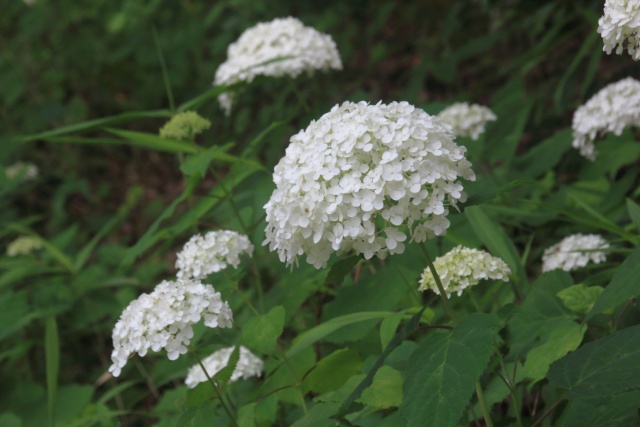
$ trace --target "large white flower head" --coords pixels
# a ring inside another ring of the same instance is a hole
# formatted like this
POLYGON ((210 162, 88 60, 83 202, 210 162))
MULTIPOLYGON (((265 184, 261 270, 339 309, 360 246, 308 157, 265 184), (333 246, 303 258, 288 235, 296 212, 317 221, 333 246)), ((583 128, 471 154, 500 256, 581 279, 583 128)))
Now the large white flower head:
POLYGON ((561 269, 565 271, 572 271, 585 266, 590 262, 598 263, 606 261, 606 253, 597 249, 605 249, 609 248, 609 244, 602 236, 594 234, 574 234, 565 238, 560 242, 550 247, 545 250, 542 258, 543 262, 542 270, 545 272, 557 269, 561 269))
MULTIPOLYGON (((236 367, 230 378, 230 382, 234 382, 241 378, 246 379, 260 376, 263 370, 264 362, 243 346, 241 346, 239 357, 236 367)), ((235 347, 228 347, 217 351, 204 359, 202 361, 208 375, 213 378, 214 375, 227 366, 230 357, 235 347)), ((198 363, 189 369, 185 382, 189 388, 193 388, 198 384, 208 380, 206 374, 198 363)))
MULTIPOLYGON (((217 69, 214 82, 214 86, 229 85, 240 82, 251 82, 255 77, 260 75, 272 77, 288 77, 295 78, 305 72, 311 74, 317 70, 342 69, 342 63, 335 43, 330 35, 321 33, 313 28, 305 26, 297 18, 287 17, 259 24, 245 31, 236 42, 232 43, 228 48, 227 61, 217 69)), ((224 110, 229 114, 233 100, 233 94, 226 93, 219 96, 219 101, 224 110)))
POLYGON ((594 141, 598 135, 608 132, 612 132, 617 135, 621 134, 626 126, 640 126, 640 82, 630 77, 604 87, 585 104, 577 109, 573 117, 573 147, 579 149, 581 155, 591 160, 595 160, 596 156, 594 141))
POLYGON ((616 54, 620 54, 626 49, 628 53, 635 60, 640 59, 640 0, 606 0, 604 8, 604 15, 599 19, 598 33, 600 33, 604 42, 604 46, 603 50, 610 54, 615 49, 616 54))
MULTIPOLYGON (((441 280, 444 289, 448 296, 455 293, 460 296, 465 288, 478 284, 480 280, 490 279, 508 281, 511 270, 503 259, 491 255, 485 251, 457 246, 446 254, 435 259, 434 266, 441 280)), ((434 278, 428 266, 423 272, 420 281, 419 290, 423 291, 429 289, 433 290, 436 294, 440 294, 434 278)))
POLYGON ((475 140, 485 131, 486 124, 490 121, 494 121, 497 119, 494 113, 487 107, 476 104, 460 103, 455 103, 446 108, 438 114, 438 118, 449 124, 453 129, 454 134, 458 137, 469 137, 475 140))
POLYGON ((6 252, 8 256, 13 257, 20 255, 27 255, 33 252, 42 248, 42 243, 40 239, 30 236, 20 236, 9 244, 6 252))
POLYGON ((34 180, 38 175, 38 170, 37 166, 31 163, 25 162, 18 162, 14 164, 5 168, 5 174, 8 179, 13 180, 18 180, 25 181, 34 180))
POLYGON ((178 269, 177 278, 186 278, 205 279, 209 274, 221 271, 231 264, 236 269, 240 262, 239 256, 244 253, 251 257, 254 248, 247 236, 228 230, 207 232, 204 236, 198 234, 193 236, 185 245, 182 251, 177 254, 176 268, 178 269))
POLYGON ((331 253, 352 251, 368 259, 375 255, 383 259, 387 254, 402 253, 408 230, 413 240, 420 242, 445 233, 449 225, 448 207, 467 200, 460 179, 475 180, 470 162, 464 157, 467 148, 456 145, 451 129, 438 119, 406 102, 370 105, 365 102, 344 102, 292 137, 285 155, 275 168, 273 176, 276 187, 265 207, 267 224, 265 244, 273 251, 278 251, 281 261, 291 264, 301 255, 306 254, 308 262, 318 268, 325 267, 331 253))
POLYGON ((114 328, 112 337, 114 349, 111 356, 113 365, 108 370, 118 377, 129 357, 135 353, 145 356, 149 349, 157 352, 164 347, 170 360, 174 360, 187 351, 187 346, 193 336, 192 326, 203 318, 205 326, 225 328, 231 327, 233 320, 232 312, 227 303, 221 299, 221 294, 210 285, 203 284, 196 280, 178 280, 177 282, 163 281, 149 294, 143 294, 127 306, 114 328))

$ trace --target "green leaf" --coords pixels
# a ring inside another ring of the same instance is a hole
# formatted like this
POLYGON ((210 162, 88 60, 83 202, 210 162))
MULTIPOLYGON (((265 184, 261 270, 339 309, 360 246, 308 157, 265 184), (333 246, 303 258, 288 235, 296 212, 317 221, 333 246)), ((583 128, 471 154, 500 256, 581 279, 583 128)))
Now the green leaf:
POLYGON ((360 312, 337 317, 321 324, 299 335, 294 341, 290 349, 286 352, 286 356, 291 357, 312 345, 331 333, 345 326, 364 321, 374 319, 382 319, 395 313, 392 312, 360 312))
POLYGON ((218 160, 230 163, 237 163, 252 167, 257 170, 267 170, 260 163, 231 155, 225 152, 234 146, 232 143, 222 146, 214 146, 191 156, 189 156, 181 166, 180 169, 185 175, 200 175, 200 177, 204 177, 211 161, 218 160))
POLYGON ((158 136, 160 135, 141 132, 124 130, 119 129, 107 128, 106 131, 118 136, 129 142, 132 145, 155 149, 155 150, 164 151, 175 153, 183 153, 194 154, 200 152, 200 147, 193 143, 189 142, 165 138, 158 136))
POLYGON ((552 136, 537 144, 521 156, 517 157, 514 162, 514 170, 520 176, 531 178, 536 178, 546 173, 554 167, 561 159, 564 153, 571 149, 572 133, 572 129, 564 129, 557 132, 552 136))
POLYGON ((593 307, 586 317, 586 321, 597 314, 620 305, 640 295, 640 286, 638 286, 638 277, 640 277, 640 245, 632 252, 617 270, 612 279, 595 303, 593 307))
POLYGON ((236 368, 239 359, 240 353, 240 346, 235 346, 229 358, 226 366, 212 376, 212 380, 213 379, 224 385, 228 383, 236 368))
POLYGON ((584 345, 579 349, 569 354, 551 365, 547 378, 552 386, 568 390, 564 397, 571 398, 605 398, 612 395, 640 389, 638 378, 640 378, 640 325, 624 329, 584 345))
POLYGON ((336 421, 331 418, 339 405, 336 403, 318 403, 312 407, 306 415, 295 422, 291 427, 336 427, 336 421))
POLYGON ((319 393, 326 393, 330 391, 336 390, 343 386, 347 380, 352 376, 360 373, 363 363, 357 351, 349 349, 342 349, 334 352, 320 360, 313 370, 305 378, 304 383, 310 390, 319 393))
POLYGON ((55 414, 57 395, 60 352, 60 347, 56 319, 54 314, 49 314, 45 321, 45 354, 46 376, 48 400, 48 417, 50 427, 55 426, 55 414))
POLYGON ((399 407, 403 401, 403 393, 402 389, 403 383, 403 379, 400 372, 388 366, 382 366, 377 372, 373 379, 373 383, 368 388, 364 390, 361 396, 357 401, 368 405, 378 409, 386 409, 392 407, 399 407))
POLYGON ((630 199, 626 199, 627 208, 629 215, 631 219, 635 225, 638 231, 640 231, 640 206, 630 199))
POLYGON ((243 406, 238 410, 238 417, 237 422, 239 427, 256 427, 255 418, 255 409, 256 403, 250 403, 243 406))
POLYGON ((285 312, 283 306, 276 306, 270 310, 267 314, 253 317, 243 326, 241 334, 242 340, 246 346, 264 354, 271 354, 276 344, 278 337, 283 333, 285 312))
POLYGON ((564 425, 570 426, 591 427, 608 427, 631 426, 638 425, 638 402, 640 402, 640 389, 628 392, 594 399, 576 399, 571 402, 564 419, 564 425))
POLYGON ((189 407, 196 408, 202 406, 203 403, 210 400, 215 399, 215 394, 212 387, 211 383, 207 381, 198 384, 193 388, 188 390, 186 396, 186 405, 189 407))
POLYGON ((22 419, 12 413, 8 412, 3 412, 5 413, 0 414, 0 425, 6 427, 22 427, 23 424, 22 419))
POLYGON ((576 313, 585 314, 589 312, 600 295, 603 292, 604 288, 597 286, 588 287, 582 283, 577 285, 574 285, 560 291, 557 295, 563 302, 565 306, 576 313))
POLYGON ((400 312, 383 319, 380 325, 380 337, 382 349, 384 349, 389 343, 395 334, 400 323, 405 315, 404 312, 400 312))
POLYGON ((330 285, 338 285, 342 284, 345 276, 350 273, 353 267, 358 264, 361 259, 358 255, 353 255, 346 258, 336 261, 331 267, 328 273, 324 282, 325 286, 330 285))
POLYGON ((164 56, 162 52, 155 27, 156 26, 152 26, 152 30, 154 42, 156 50, 161 67, 165 88, 167 95, 171 111, 174 111, 175 109, 174 99, 169 76, 165 62, 164 56))
POLYGON ((485 369, 493 352, 493 344, 499 324, 499 318, 495 315, 475 313, 462 320, 452 333, 436 332, 429 335, 419 345, 412 357, 415 363, 407 370, 404 388, 405 400, 400 410, 406 420, 409 427, 429 425, 446 426, 458 426, 459 421, 467 406, 480 376, 485 369))
POLYGON ((41 242, 44 249, 65 268, 70 272, 74 272, 74 266, 71 258, 66 255, 57 247, 53 244, 48 241, 35 232, 28 228, 16 223, 8 224, 7 228, 17 231, 21 233, 29 235, 37 239, 41 242))

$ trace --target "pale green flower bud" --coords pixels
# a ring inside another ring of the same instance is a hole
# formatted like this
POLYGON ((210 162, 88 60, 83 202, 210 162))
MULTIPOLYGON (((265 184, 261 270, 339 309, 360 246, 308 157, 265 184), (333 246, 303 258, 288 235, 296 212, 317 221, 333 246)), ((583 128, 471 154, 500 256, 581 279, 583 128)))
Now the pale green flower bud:
POLYGON ((11 242, 7 247, 7 256, 14 257, 18 255, 25 255, 29 254, 34 251, 38 250, 42 248, 42 244, 40 240, 34 237, 30 236, 22 236, 11 242))
POLYGON ((186 111, 175 115, 160 129, 159 133, 162 138, 175 139, 185 141, 193 141, 195 136, 210 128, 211 126, 211 122, 193 111, 186 111))

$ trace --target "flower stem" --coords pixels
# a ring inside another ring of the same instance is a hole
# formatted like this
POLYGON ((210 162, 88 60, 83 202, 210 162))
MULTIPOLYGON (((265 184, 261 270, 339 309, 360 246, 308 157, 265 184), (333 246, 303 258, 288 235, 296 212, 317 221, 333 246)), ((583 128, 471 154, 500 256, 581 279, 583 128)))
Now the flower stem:
POLYGON ((476 383, 476 392, 481 408, 485 422, 487 427, 493 427, 493 426, 489 411, 484 395, 481 385, 478 380, 476 383))
POLYGON ((209 382, 212 386, 216 395, 222 406, 227 415, 232 422, 234 426, 239 427, 234 417, 225 402, 215 382, 209 375, 199 356, 197 355, 196 351, 191 350, 191 353, 195 358, 203 371, 209 382))

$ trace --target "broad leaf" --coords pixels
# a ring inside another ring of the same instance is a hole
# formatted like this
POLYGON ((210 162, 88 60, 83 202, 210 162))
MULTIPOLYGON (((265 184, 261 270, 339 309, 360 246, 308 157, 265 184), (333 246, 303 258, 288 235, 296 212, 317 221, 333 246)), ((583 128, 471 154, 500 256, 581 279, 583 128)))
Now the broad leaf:
POLYGON ((638 402, 640 402, 640 390, 634 390, 629 392, 593 399, 576 399, 571 402, 564 421, 564 425, 570 426, 591 427, 614 427, 638 425, 640 420, 638 417, 638 402))
POLYGON ((640 206, 632 200, 630 199, 626 200, 627 204, 627 208, 629 215, 631 219, 635 225, 638 231, 640 231, 640 206))
POLYGON ((586 314, 592 307, 604 289, 599 286, 594 286, 588 287, 583 284, 580 284, 571 286, 559 292, 557 295, 563 302, 567 308, 577 313, 586 314))
POLYGON ((264 354, 272 354, 278 338, 282 333, 284 327, 285 309, 281 306, 276 306, 270 310, 267 314, 253 317, 249 319, 243 327, 241 334, 243 343, 248 347, 264 354))
POLYGON ((310 390, 319 393, 324 393, 339 389, 352 376, 360 373, 363 363, 357 351, 346 349, 342 349, 336 351, 320 360, 316 366, 307 376, 304 381, 305 386, 310 390))
POLYGON ((388 366, 382 366, 377 372, 373 379, 373 383, 368 388, 364 390, 357 402, 364 403, 378 409, 384 409, 392 407, 398 407, 402 404, 403 398, 403 379, 400 372, 388 366))

